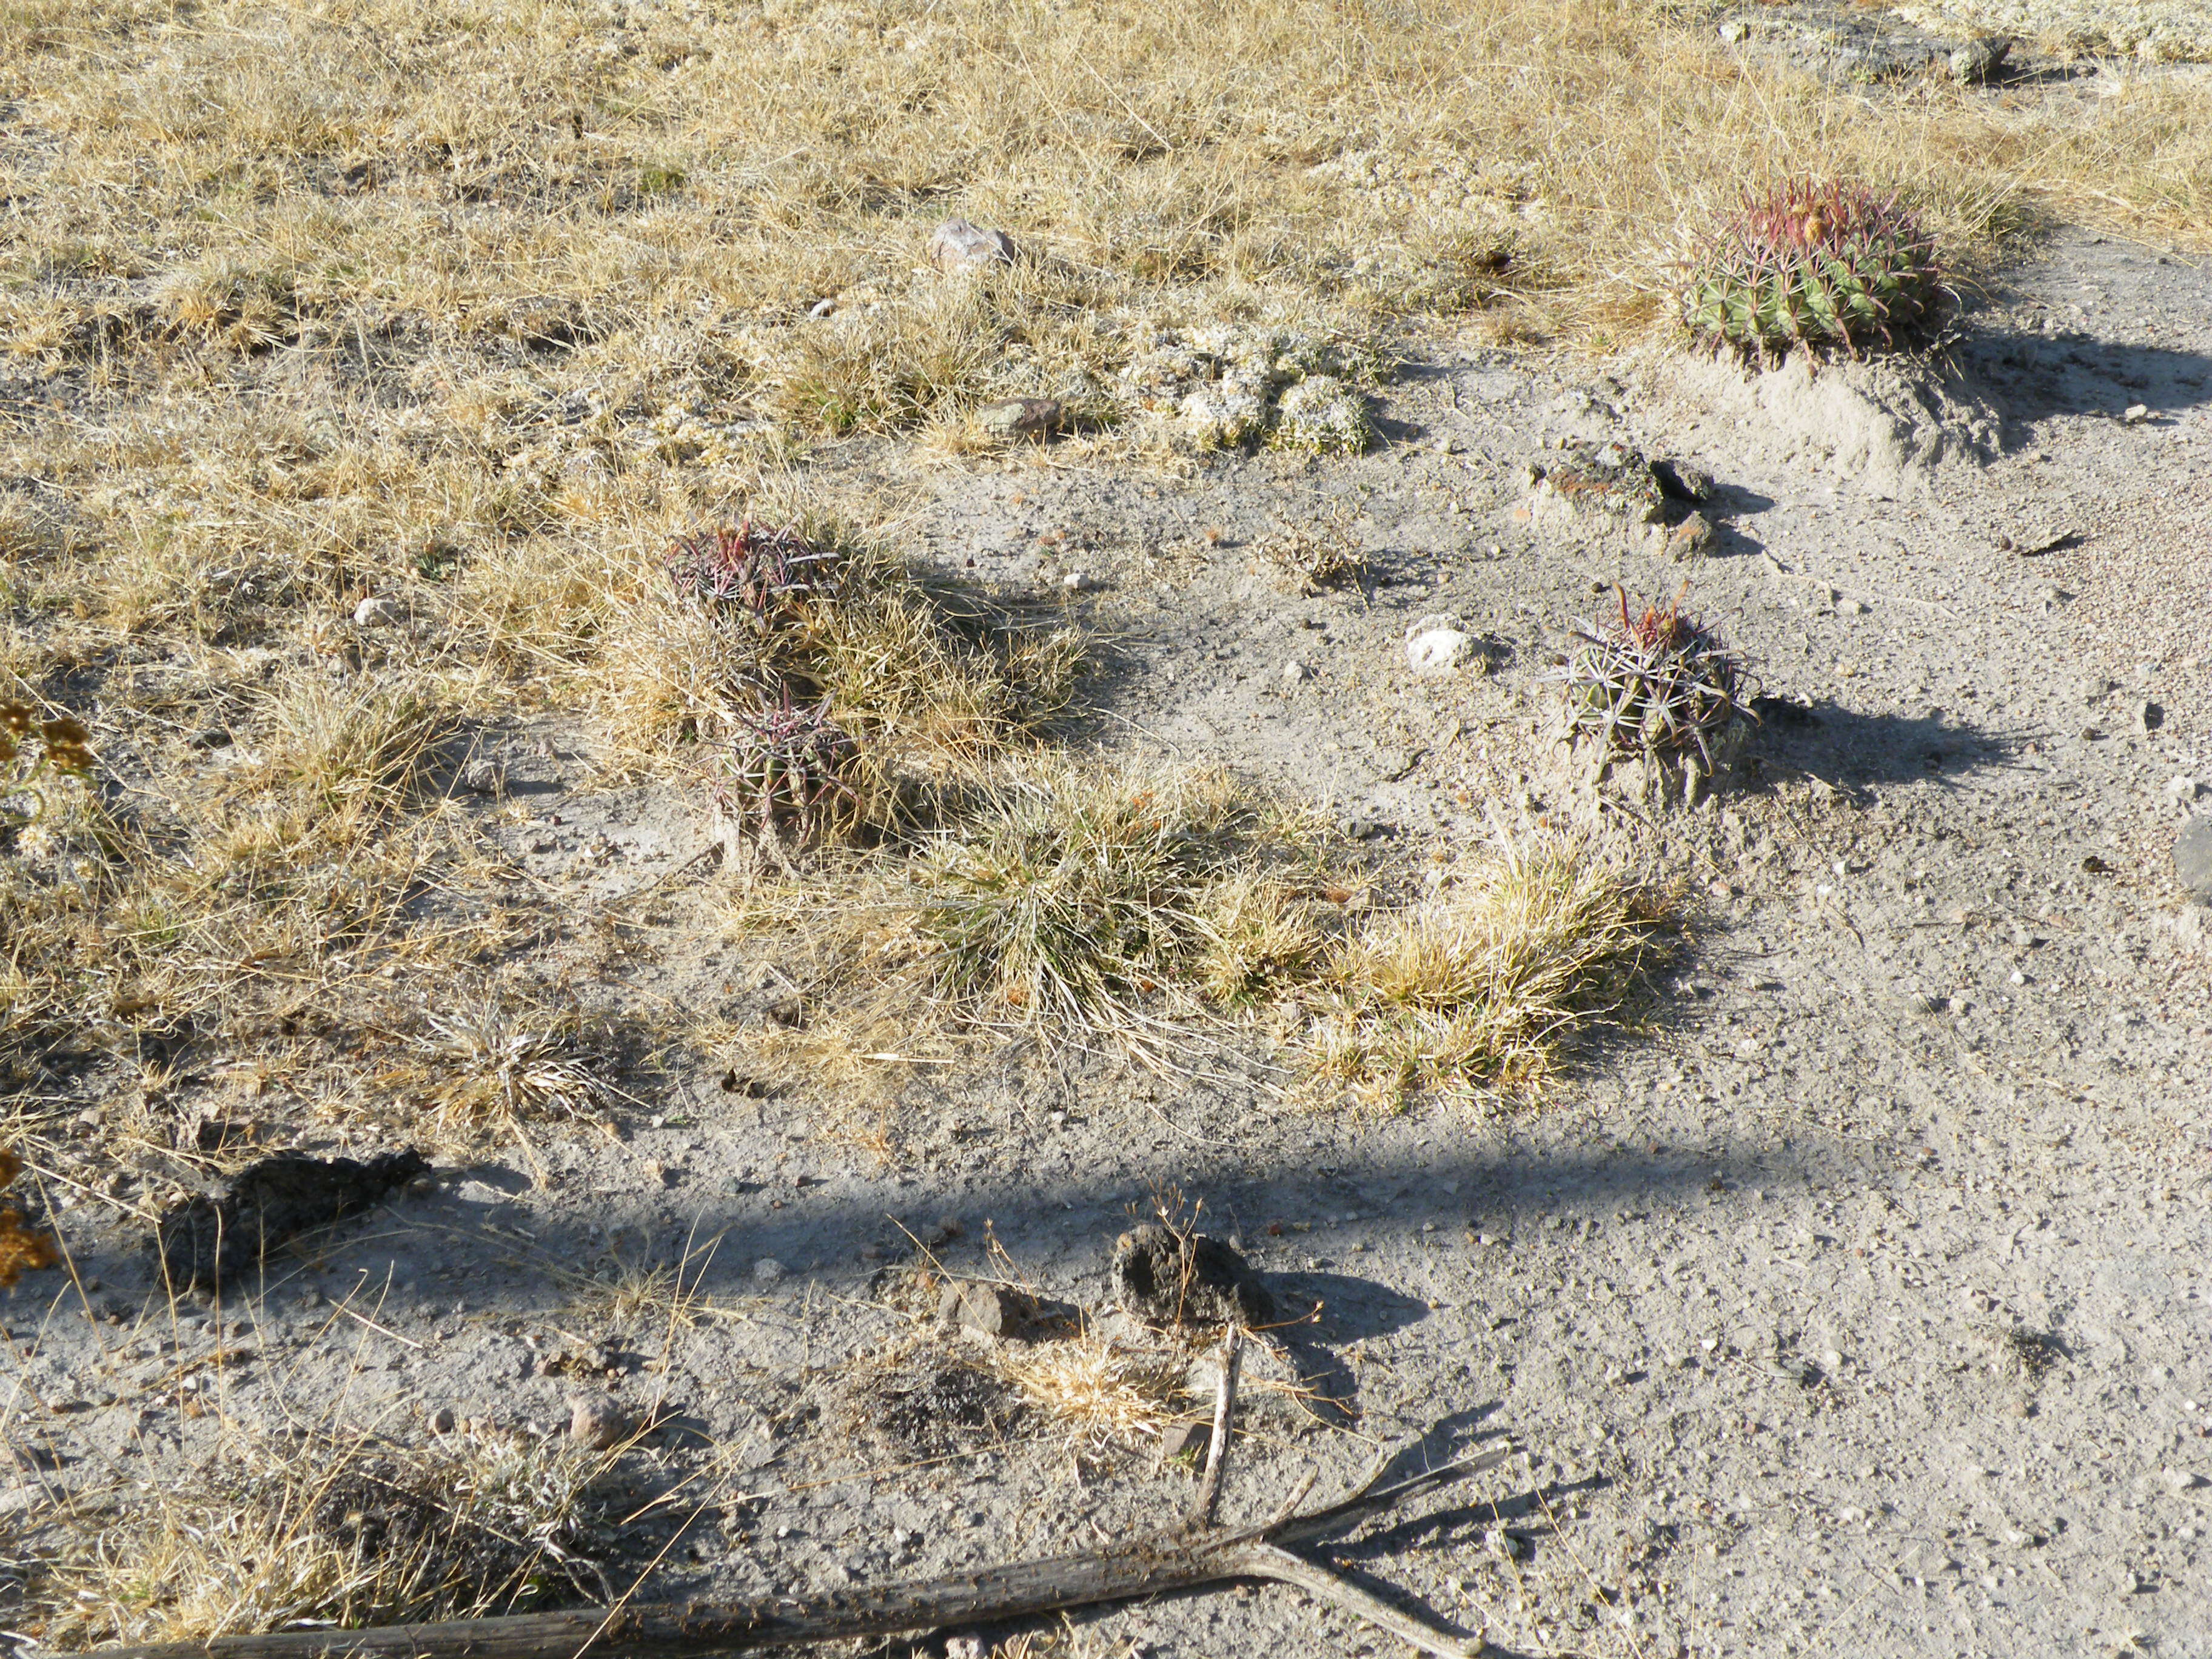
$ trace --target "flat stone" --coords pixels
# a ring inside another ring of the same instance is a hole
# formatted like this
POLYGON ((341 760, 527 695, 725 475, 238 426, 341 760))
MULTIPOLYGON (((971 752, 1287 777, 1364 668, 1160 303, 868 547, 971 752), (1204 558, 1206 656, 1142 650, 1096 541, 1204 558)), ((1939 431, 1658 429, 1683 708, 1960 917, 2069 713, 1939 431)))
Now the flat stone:
POLYGON ((2199 902, 2212 903, 2212 817, 2193 817, 2178 836, 2172 853, 2176 873, 2183 887, 2199 902))
POLYGON ((1038 436, 1048 434, 1058 428, 1063 415, 1062 404, 1056 399, 1047 398, 1018 398, 993 403, 978 409, 976 418, 985 430, 1001 437, 1038 436))
POLYGON ((1035 1297, 1005 1284, 971 1281, 948 1283, 939 1302, 939 1317, 947 1325, 994 1338, 1022 1337, 1034 1327, 1040 1308, 1035 1297))

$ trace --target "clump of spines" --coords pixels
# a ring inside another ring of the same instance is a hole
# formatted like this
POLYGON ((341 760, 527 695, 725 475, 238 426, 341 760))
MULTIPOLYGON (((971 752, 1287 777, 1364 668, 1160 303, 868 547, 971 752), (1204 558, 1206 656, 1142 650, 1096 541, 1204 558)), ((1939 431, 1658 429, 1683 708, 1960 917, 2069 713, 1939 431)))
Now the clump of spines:
POLYGON ((858 751, 853 738, 832 720, 827 702, 795 705, 787 686, 776 703, 765 703, 757 714, 736 715, 738 725, 726 758, 723 799, 732 817, 756 817, 763 837, 772 837, 788 828, 805 841, 837 806, 857 805, 855 795, 844 779, 858 751))
POLYGON ((1694 750, 1706 773, 1714 768, 1711 744, 1741 713, 1742 664, 1717 634, 1682 613, 1680 594, 1665 605, 1646 605, 1640 615, 1632 615, 1625 590, 1616 589, 1620 609, 1618 624, 1577 626, 1582 642, 1565 670, 1571 727, 1613 752, 1675 757, 1694 750))
POLYGON ((1949 292, 1933 235, 1899 197, 1838 182, 1799 179, 1752 192, 1683 263, 1682 315, 1692 332, 1704 341, 1767 356, 1796 346, 1838 348, 1855 356, 1869 347, 1893 348, 1928 327, 1949 292))
MULTIPOLYGON (((788 830, 806 839, 839 803, 854 804, 856 798, 844 780, 859 751, 852 736, 834 720, 828 701, 794 700, 792 684, 777 671, 773 653, 762 655, 757 708, 730 712, 732 724, 717 793, 732 817, 757 822, 761 836, 770 839, 788 830)), ((761 526, 747 517, 738 526, 687 535, 677 541, 665 562, 678 597, 700 605, 715 616, 738 617, 764 638, 801 626, 811 605, 837 594, 844 565, 836 550, 816 547, 796 526, 761 526)))
POLYGON ((842 563, 836 550, 815 548, 797 528, 757 526, 748 517, 734 528, 726 526, 680 538, 665 561, 670 580, 678 596, 719 611, 744 615, 764 631, 788 619, 816 598, 836 592, 842 563))

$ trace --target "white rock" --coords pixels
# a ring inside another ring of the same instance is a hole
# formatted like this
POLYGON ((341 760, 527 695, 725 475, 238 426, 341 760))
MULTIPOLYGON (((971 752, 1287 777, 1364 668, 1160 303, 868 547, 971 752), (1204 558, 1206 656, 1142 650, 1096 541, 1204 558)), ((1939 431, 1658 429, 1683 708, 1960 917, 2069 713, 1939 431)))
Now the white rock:
POLYGON ((370 597, 361 601, 353 615, 356 627, 373 628, 398 625, 407 619, 406 611, 398 602, 385 597, 370 597))
POLYGON ((1297 685, 1312 677, 1313 671, 1302 662, 1294 659, 1285 662, 1282 671, 1282 678, 1286 685, 1297 685))
POLYGON ((2169 1489, 2178 1493, 2186 1492, 2203 1484, 2203 1477, 2189 1471, 2169 1467, 2163 1471, 2163 1480, 2169 1489))
POLYGON ((1067 572, 1061 579, 1061 586, 1070 592, 1079 592, 1090 591, 1097 586, 1093 577, 1086 571, 1079 569, 1067 572))
POLYGON ((1473 647, 1473 638, 1457 626, 1457 619, 1439 614, 1422 617, 1409 629, 1406 636, 1408 665, 1417 676, 1432 677, 1454 672, 1466 661, 1473 647))
POLYGON ((930 261, 943 270, 976 270, 993 264, 1011 264, 1017 256, 1014 244, 1004 233, 980 228, 963 219, 951 218, 939 225, 933 233, 927 247, 930 261))
POLYGON ((2185 809, 2191 806, 2197 798, 2199 787, 2193 776, 2178 775, 2166 784, 2164 793, 2169 800, 2185 809))
POLYGON ((2124 422, 2130 425, 2140 423, 2148 418, 2150 412, 2147 405, 2137 404, 2128 407, 2124 411, 2122 417, 2124 422))

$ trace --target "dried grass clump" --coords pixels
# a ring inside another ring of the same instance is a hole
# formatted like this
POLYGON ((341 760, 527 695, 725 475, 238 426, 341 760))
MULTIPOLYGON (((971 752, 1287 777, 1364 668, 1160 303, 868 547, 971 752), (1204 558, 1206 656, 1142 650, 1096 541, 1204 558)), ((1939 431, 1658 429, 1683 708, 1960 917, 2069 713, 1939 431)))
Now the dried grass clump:
POLYGON ((1284 908, 1254 883, 1264 862, 1294 846, 1295 826, 1222 772, 1136 772, 1056 762, 1000 780, 962 828, 928 846, 915 875, 915 929, 937 950, 926 962, 939 989, 981 1022, 1023 1024, 1067 1041, 1108 1034, 1131 1040, 1158 1028, 1155 1009, 1205 964, 1221 983, 1249 985, 1284 908))
POLYGON ((453 729, 453 717, 437 702, 429 686, 410 681, 362 678, 350 684, 304 672, 284 681, 262 701, 260 714, 261 764, 251 781, 280 790, 304 805, 331 811, 354 822, 385 816, 403 805, 442 739, 453 729))
POLYGON ((1157 1441, 1170 1425, 1193 1419, 1197 1402, 1188 1389, 1188 1357, 1172 1350, 1133 1350, 1093 1334, 1030 1344, 1001 1345, 994 1351, 989 1364, 1012 1385, 1024 1401, 1042 1411, 1077 1451, 1097 1456, 1157 1441))
POLYGON ((0 702, 0 831, 18 830, 40 820, 48 806, 46 780, 54 774, 83 781, 90 777, 94 763, 87 729, 73 717, 40 718, 37 710, 25 702, 0 702))
POLYGON ((1310 1036, 1310 1062, 1316 1076, 1391 1107, 1426 1091, 1465 1095, 1486 1089, 1538 1092, 1556 1077, 1566 1038, 1618 1008, 1651 956, 1662 912, 1656 896, 1580 843, 1549 836, 1527 842, 1505 842, 1495 860, 1451 892, 1379 918, 1346 941, 1328 974, 1337 1005, 1318 1021, 1310 1036))
POLYGON ((493 993, 459 998, 461 1007, 451 1013, 425 1012, 425 1030, 414 1042, 421 1060, 408 1071, 422 1074, 438 1131, 462 1143, 481 1140, 487 1133, 526 1144, 531 1127, 561 1119, 599 1120, 615 1102, 615 1091, 598 1073, 599 1059, 585 1046, 575 1015, 529 1019, 493 993))
POLYGON ((285 1439, 231 1439, 222 1455, 185 1480, 118 1496, 104 1514, 82 1513, 64 1552, 33 1581, 32 1604, 46 1611, 42 1639, 63 1649, 106 1642, 193 1642, 317 1622, 347 1627, 499 1614, 605 1595, 605 1585, 589 1559, 595 1516, 591 1489, 608 1461, 557 1441, 499 1434, 451 1436, 428 1448, 404 1447, 370 1435, 319 1434, 285 1439))

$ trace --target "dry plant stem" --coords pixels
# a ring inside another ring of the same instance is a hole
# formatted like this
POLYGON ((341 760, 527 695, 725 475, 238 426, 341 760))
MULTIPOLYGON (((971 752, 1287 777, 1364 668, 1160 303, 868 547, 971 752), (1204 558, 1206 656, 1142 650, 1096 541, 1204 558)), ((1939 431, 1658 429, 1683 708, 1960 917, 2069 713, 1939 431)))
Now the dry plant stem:
MULTIPOLYGON (((1284 1547, 1334 1534, 1358 1519, 1498 1465, 1513 1452, 1503 1446, 1386 1486, 1378 1486, 1382 1466, 1346 1498, 1305 1514, 1279 1514, 1261 1527, 1224 1530, 1206 1519, 1215 1492, 1203 1486, 1188 1519, 1176 1528, 1103 1551, 1024 1562, 944 1578, 730 1604, 649 1604, 349 1631, 326 1628, 215 1638, 204 1644, 142 1645, 100 1650, 109 1659, 574 1659, 587 1650, 603 1659, 704 1659, 712 1655, 912 1632, 1010 1619, 1255 1577, 1291 1584, 1392 1632, 1438 1659, 1475 1659, 1485 1645, 1439 1632, 1284 1547)), ((1225 1356, 1217 1446, 1225 1444, 1234 1395, 1233 1340, 1225 1356)))
POLYGON ((1221 1374, 1201 1485, 1192 1510, 1192 1525, 1211 1526, 1226 1463, 1226 1453, 1241 1358, 1243 1332, 1232 1325, 1224 1337, 1220 1360, 1221 1374))

